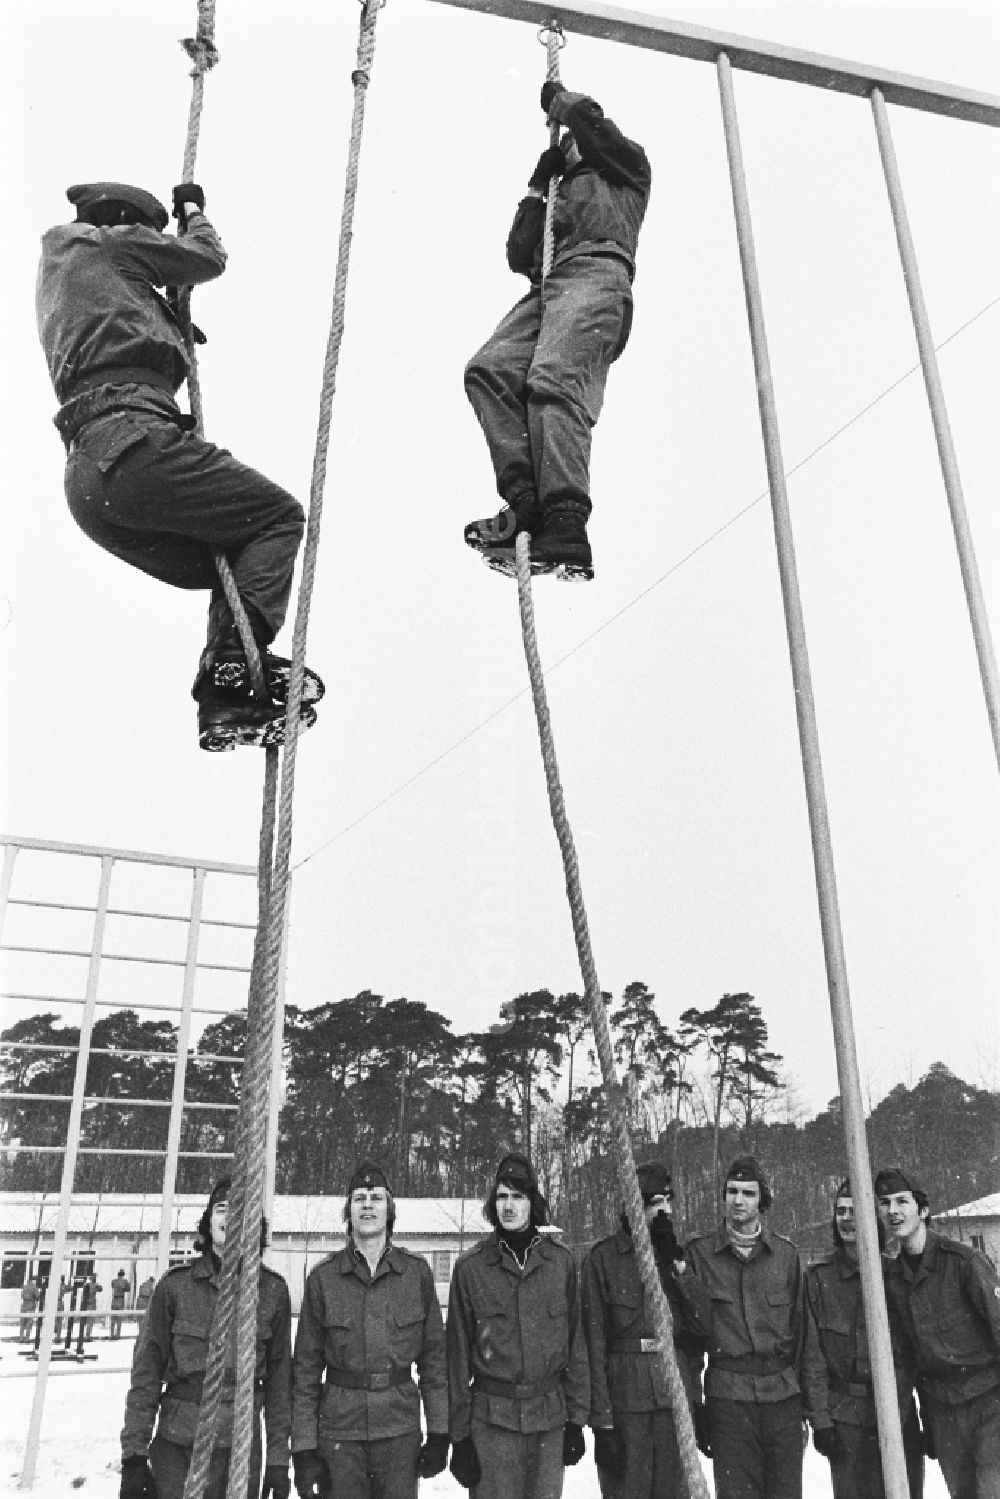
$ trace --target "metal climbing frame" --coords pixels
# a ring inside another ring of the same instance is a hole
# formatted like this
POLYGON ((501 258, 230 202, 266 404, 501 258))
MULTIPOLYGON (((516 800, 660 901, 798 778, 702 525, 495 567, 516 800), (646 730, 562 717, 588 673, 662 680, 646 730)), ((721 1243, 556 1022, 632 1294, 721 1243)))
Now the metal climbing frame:
POLYGON ((907 214, 888 121, 887 103, 995 127, 1000 126, 1000 99, 990 95, 597 4, 547 5, 534 0, 437 0, 454 7, 712 63, 716 68, 755 372, 794 690, 839 1081, 844 1107, 847 1158, 857 1206, 860 1268, 872 1362, 886 1499, 907 1499, 907 1484, 877 1240, 875 1212, 832 847, 797 569, 732 77, 734 68, 869 99, 930 408, 996 755, 1000 763, 1000 693, 995 656, 907 214))
MULTIPOLYGON (((58 1287, 64 1266, 78 1157, 108 1152, 79 1144, 84 1107, 106 1101, 85 1094, 93 1028, 99 1008, 165 1013, 177 1019, 176 1052, 148 1053, 175 1059, 171 1100, 127 1099, 130 1104, 170 1109, 164 1149, 116 1149, 114 1155, 163 1156, 163 1172, 156 1275, 168 1268, 178 1165, 181 1159, 229 1160, 229 1152, 181 1150, 186 1073, 194 1026, 201 1019, 217 1019, 242 1007, 250 968, 249 950, 256 927, 256 867, 16 837, 0 836, 4 852, 0 889, 0 948, 9 964, 27 964, 28 988, 5 986, 0 995, 27 1010, 73 1007, 82 1010, 72 1093, 55 1101, 70 1103, 65 1140, 62 1146, 40 1146, 30 1141, 3 1144, 0 1153, 63 1153, 60 1193, 49 1272, 50 1284, 58 1287), (200 1001, 209 975, 235 975, 240 999, 221 1007, 200 1001), (244 953, 240 961, 216 961, 206 951, 205 936, 226 931, 244 953), (183 956, 151 953, 152 935, 166 926, 185 929, 183 956), (147 983, 137 1000, 134 987, 116 999, 111 971, 133 975, 136 965, 146 965, 147 983), (52 992, 68 959, 72 970, 87 962, 82 994, 71 979, 64 993, 52 992), (88 946, 70 945, 83 917, 91 921, 88 946), (149 998, 153 972, 166 978, 167 989, 161 1000, 149 998), (16 911, 25 941, 7 938, 16 911), (109 921, 120 929, 112 951, 106 939, 109 921), (144 882, 154 893, 141 892, 135 905, 135 886, 144 882), (214 914, 206 912, 206 891, 215 899, 214 914), (112 903, 112 881, 123 893, 112 903)), ((44 1307, 34 1395, 20 1487, 32 1486, 53 1343, 58 1297, 48 1296, 44 1307)), ((280 1019, 275 1029, 265 1197, 272 1197, 281 1031, 280 1019)), ((240 1065, 242 1056, 212 1056, 211 1060, 240 1065)), ((3 1041, 4 1050, 31 1048, 31 1043, 3 1041)), ((234 1110, 236 1105, 210 1105, 214 1110, 234 1110)), ((279 983, 279 1012, 284 986, 279 983)))

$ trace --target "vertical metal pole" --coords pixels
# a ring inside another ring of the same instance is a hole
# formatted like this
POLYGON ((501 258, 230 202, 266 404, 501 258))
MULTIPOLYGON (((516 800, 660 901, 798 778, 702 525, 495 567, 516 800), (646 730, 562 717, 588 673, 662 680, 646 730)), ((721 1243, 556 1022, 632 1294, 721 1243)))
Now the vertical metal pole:
POLYGON ((873 1375, 886 1499, 909 1499, 879 1251, 873 1192, 831 840, 803 616, 775 402, 730 64, 721 52, 717 66, 737 232, 753 354, 796 707, 839 1080, 845 1120, 846 1149, 857 1214, 860 1268, 873 1375))
POLYGON ((265 1172, 263 1194, 263 1212, 273 1226, 273 1202, 275 1190, 278 1126, 281 1103, 281 1087, 283 1067, 283 1037, 290 913, 292 885, 290 874, 286 882, 284 919, 282 929, 282 946, 279 964, 272 1045, 272 1069, 268 1103, 269 1108, 267 1124, 265 1172))
POLYGON ((920 278, 884 97, 878 88, 872 90, 871 101, 879 148, 913 322, 950 513, 997 761, 1000 765, 1000 683, 990 629, 937 360, 920 278))
POLYGON ((60 1280, 67 1242, 71 1202, 80 1140, 83 1105, 97 998, 110 883, 114 862, 113 856, 103 855, 87 982, 64 1157, 60 1196, 50 1269, 49 1289, 45 1302, 35 1386, 26 1444, 25 1459, 18 1487, 24 1489, 33 1485, 53 1340, 60 1280))
POLYGON ((183 984, 181 1012, 177 1040, 177 1049, 163 1178, 156 1270, 158 1279, 168 1268, 180 1141, 182 1130, 187 1060, 192 1026, 194 994, 197 974, 197 962, 206 870, 195 866, 193 883, 183 984))
POLYGON ((5 844, 2 874, 0 874, 0 936, 2 936, 5 920, 8 900, 13 877, 15 860, 19 850, 17 845, 11 844, 5 844))

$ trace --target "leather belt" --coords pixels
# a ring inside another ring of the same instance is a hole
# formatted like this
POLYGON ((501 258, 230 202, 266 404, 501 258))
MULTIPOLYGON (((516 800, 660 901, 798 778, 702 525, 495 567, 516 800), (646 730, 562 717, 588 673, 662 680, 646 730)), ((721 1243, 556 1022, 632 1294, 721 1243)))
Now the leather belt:
POLYGON ((119 366, 105 366, 89 372, 73 381, 62 397, 63 405, 86 391, 105 385, 135 384, 155 387, 165 392, 173 398, 175 391, 174 385, 166 376, 145 367, 119 366))
POLYGON ((475 1374, 473 1384, 474 1392, 497 1396, 516 1401, 528 1400, 550 1392, 558 1387, 565 1371, 561 1370, 543 1382, 532 1384, 519 1384, 514 1382, 500 1380, 488 1375, 475 1374))
POLYGON ((351 1371, 340 1369, 327 1365, 325 1375, 325 1383, 339 1388, 362 1389, 371 1392, 384 1391, 390 1388, 412 1383, 410 1367, 368 1373, 359 1371, 351 1371))

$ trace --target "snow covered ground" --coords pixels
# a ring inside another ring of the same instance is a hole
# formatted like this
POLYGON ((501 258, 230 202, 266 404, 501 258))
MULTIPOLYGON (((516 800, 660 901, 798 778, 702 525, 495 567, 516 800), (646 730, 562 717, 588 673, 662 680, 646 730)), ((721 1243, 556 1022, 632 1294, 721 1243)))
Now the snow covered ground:
MULTIPOLYGON (((63 1499, 76 1490, 89 1499, 116 1499, 119 1483, 119 1434, 124 1406, 133 1341, 127 1337, 112 1343, 99 1334, 87 1347, 97 1358, 84 1364, 53 1364, 48 1384, 33 1493, 36 1499, 63 1499)), ((34 1385, 33 1366, 19 1355, 16 1343, 4 1339, 0 1351, 0 1493, 16 1490, 21 1472, 34 1385)), ((600 1499, 596 1471, 590 1458, 591 1440, 588 1432, 588 1456, 576 1467, 567 1471, 563 1499, 600 1499)), ((804 1499, 828 1499, 831 1493, 827 1464, 810 1446, 805 1456, 804 1499)), ((458 1499, 459 1489, 448 1472, 421 1485, 422 1499, 458 1499)), ((928 1465, 925 1499, 948 1499, 937 1463, 928 1465)), ((705 1465, 712 1493, 710 1465, 705 1465)))

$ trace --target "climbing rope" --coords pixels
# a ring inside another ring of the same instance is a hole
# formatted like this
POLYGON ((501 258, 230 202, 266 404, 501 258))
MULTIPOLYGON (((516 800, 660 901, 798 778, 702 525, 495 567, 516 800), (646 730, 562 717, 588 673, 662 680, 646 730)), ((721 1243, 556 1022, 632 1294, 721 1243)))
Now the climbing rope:
MULTIPOLYGON (((519 613, 552 820, 560 848, 578 956, 603 1078, 610 1119, 612 1147, 645 1293, 651 1306, 658 1347, 657 1354, 669 1391, 678 1446, 692 1499, 710 1499, 700 1462, 687 1394, 675 1356, 671 1313, 660 1279, 643 1208, 630 1137, 624 1095, 617 1076, 606 1006, 596 971, 574 840, 565 805, 537 641, 531 586, 530 534, 519 532, 515 544, 519 613)), ((555 193, 550 183, 543 253, 543 284, 551 266, 553 247, 552 210, 555 193)), ((551 22, 546 35, 548 79, 558 79, 558 23, 551 22)), ((552 126, 551 144, 558 143, 558 125, 552 126)))
MULTIPOLYGON (((295 771, 307 632, 316 569, 336 375, 345 322, 346 291, 367 88, 374 56, 376 19, 385 0, 362 0, 356 68, 352 73, 354 103, 331 322, 323 370, 319 414, 286 706, 286 740, 278 787, 278 749, 267 749, 258 872, 259 913, 249 991, 247 1039, 236 1128, 233 1173, 221 1277, 191 1463, 184 1488, 184 1499, 203 1499, 235 1323, 236 1357, 234 1419, 226 1499, 245 1499, 255 1419, 254 1378, 268 1092, 291 851, 295 771)), ((214 43, 215 0, 199 0, 196 39, 182 43, 195 64, 183 180, 193 180, 206 73, 219 58, 214 43)), ((253 673, 253 660, 262 686, 259 658, 225 558, 215 559, 253 673)), ((201 405, 192 340, 187 344, 192 365, 192 410, 201 431, 201 405)))

